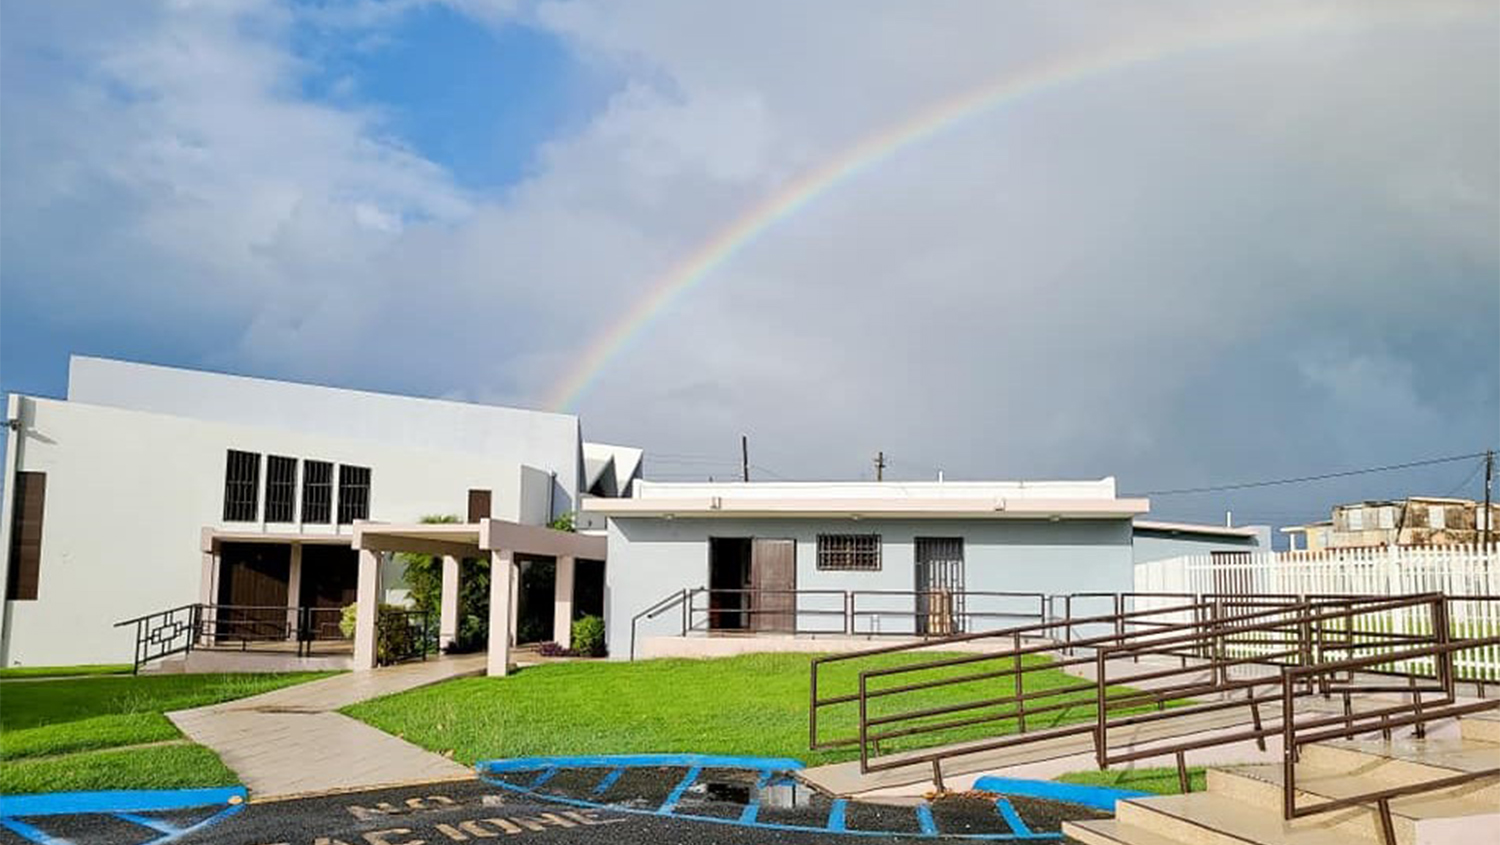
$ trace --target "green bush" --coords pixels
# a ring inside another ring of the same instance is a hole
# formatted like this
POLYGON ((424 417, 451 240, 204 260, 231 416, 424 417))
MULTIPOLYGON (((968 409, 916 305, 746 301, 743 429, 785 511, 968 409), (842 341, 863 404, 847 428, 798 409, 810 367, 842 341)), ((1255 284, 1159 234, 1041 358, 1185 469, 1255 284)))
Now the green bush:
POLYGON ((606 655, 605 630, 603 621, 599 616, 588 615, 573 622, 571 632, 572 648, 577 654, 597 657, 606 655))
MULTIPOLYGON (((429 639, 428 650, 432 650, 436 636, 435 627, 432 623, 432 616, 428 617, 429 623, 426 629, 411 624, 411 619, 408 615, 409 608, 388 604, 380 604, 377 622, 376 658, 378 665, 386 665, 406 658, 420 650, 422 637, 429 639)), ((343 608, 340 621, 341 632, 347 637, 352 638, 355 630, 358 608, 357 602, 343 608)))

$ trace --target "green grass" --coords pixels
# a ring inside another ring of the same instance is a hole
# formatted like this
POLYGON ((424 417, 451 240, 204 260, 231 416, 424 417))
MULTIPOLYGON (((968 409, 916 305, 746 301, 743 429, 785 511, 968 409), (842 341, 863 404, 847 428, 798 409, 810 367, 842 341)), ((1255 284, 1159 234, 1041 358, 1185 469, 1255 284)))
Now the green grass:
POLYGON ((53 757, 8 761, 0 765, 0 794, 22 794, 44 792, 109 789, 156 789, 234 785, 240 781, 211 750, 190 743, 141 748, 94 751, 53 757))
MULTIPOLYGON (((532 755, 608 754, 685 752, 790 757, 812 764, 851 759, 858 750, 808 751, 808 654, 756 654, 714 660, 661 659, 632 662, 549 664, 527 668, 509 677, 461 679, 356 704, 343 712, 429 749, 453 754, 461 762, 532 755)), ((871 700, 871 715, 1006 695, 1014 691, 1012 678, 1002 678, 871 700)), ((823 698, 857 689, 858 670, 932 660, 936 655, 901 654, 828 665, 819 681, 823 698)), ((1004 732, 1014 728, 1006 721, 881 744, 883 752, 1004 732)), ((856 734, 857 712, 853 703, 824 711, 820 716, 820 736, 825 739, 856 734)), ((1093 717, 1092 695, 1076 692, 1066 697, 1079 703, 1069 711, 1028 718, 1028 729, 1093 717)), ((1025 675, 1027 691, 1081 683, 1057 669, 1046 669, 1025 675)), ((969 665, 892 678, 871 688, 995 668, 969 665)))
POLYGON ((23 678, 56 678, 86 676, 130 674, 132 668, 132 664, 83 664, 85 665, 30 667, 15 667, 0 669, 0 680, 23 678))
MULTIPOLYGON (((1109 770, 1105 771, 1089 770, 1064 774, 1054 779, 1061 782, 1135 790, 1160 794, 1176 794, 1180 792, 1177 769, 1171 767, 1125 770, 1109 770)), ((1206 770, 1202 767, 1189 767, 1188 772, 1192 791, 1198 792, 1206 789, 1206 770)))
POLYGON ((182 739, 182 735, 163 713, 236 699, 327 676, 332 673, 291 673, 287 674, 233 674, 94 677, 0 683, 0 793, 103 788, 156 788, 223 785, 233 778, 210 750, 189 744, 130 749, 120 747, 182 739))

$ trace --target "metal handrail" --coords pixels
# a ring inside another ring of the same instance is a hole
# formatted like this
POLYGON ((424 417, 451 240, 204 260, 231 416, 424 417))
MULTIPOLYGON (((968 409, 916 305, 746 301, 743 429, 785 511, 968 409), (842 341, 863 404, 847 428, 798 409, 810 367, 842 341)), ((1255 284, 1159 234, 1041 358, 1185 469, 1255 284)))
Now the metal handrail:
MULTIPOLYGON (((1295 719, 1284 717, 1281 730, 1283 745, 1283 816, 1287 821, 1349 807, 1375 804, 1385 845, 1397 845, 1389 801, 1397 797, 1459 786, 1484 778, 1500 775, 1500 767, 1465 771, 1454 775, 1336 798, 1326 798, 1315 805, 1299 807, 1297 803, 1296 766, 1303 746, 1316 742, 1355 736, 1369 731, 1370 712, 1355 714, 1346 708, 1345 717, 1298 725, 1295 719), (1333 728, 1310 735, 1297 736, 1299 729, 1329 726, 1333 728)), ((1373 711, 1380 718, 1379 728, 1387 732, 1394 728, 1414 724, 1420 727, 1434 719, 1451 717, 1500 708, 1500 699, 1466 704, 1456 704, 1454 657, 1459 651, 1500 645, 1500 636, 1447 640, 1448 630, 1445 624, 1437 634, 1444 642, 1398 653, 1399 659, 1437 657, 1437 672, 1444 685, 1445 699, 1422 706, 1421 692, 1413 689, 1412 707, 1373 711)), ((1341 671, 1353 671, 1390 660, 1391 655, 1383 654, 1316 665, 1284 667, 1281 674, 1281 693, 1284 713, 1291 713, 1287 705, 1302 676, 1313 676, 1341 671)))
MULTIPOLYGON (((861 770, 872 771, 928 763, 934 766, 934 780, 940 783, 942 759, 1064 735, 1094 733, 1099 765, 1183 752, 1208 745, 1251 739, 1261 742, 1276 729, 1263 727, 1258 707, 1275 697, 1255 694, 1255 687, 1275 682, 1264 678, 1229 680, 1229 669, 1240 666, 1280 667, 1292 661, 1305 665, 1317 657, 1331 678, 1355 665, 1395 673, 1391 666, 1420 653, 1398 648, 1414 640, 1376 637, 1370 642, 1328 642, 1328 635, 1359 633, 1344 625, 1356 616, 1418 606, 1446 607, 1440 593, 1404 597, 1292 601, 1285 597, 1271 597, 1267 608, 1259 600, 1236 598, 1187 606, 1171 606, 1117 616, 1054 620, 1046 625, 986 633, 1012 638, 1012 649, 943 658, 910 665, 861 671, 857 695, 818 699, 814 667, 809 743, 817 749, 844 742, 818 742, 815 723, 818 706, 856 700, 860 709, 861 770), (1116 755, 1108 753, 1107 729, 1195 713, 1249 706, 1256 728, 1222 737, 1116 755), (1020 659, 1027 655, 1057 650, 1055 645, 1020 646, 1020 636, 1050 627, 1101 623, 1140 622, 1142 614, 1178 614, 1210 608, 1210 615, 1183 622, 1074 641, 1073 646, 1094 649, 1094 658, 1069 659, 1029 668, 1020 659), (1017 686, 1014 694, 871 717, 868 702, 883 696, 1013 675, 1017 686), (879 753, 879 741, 1015 719, 1020 735, 919 754, 904 753, 897 761, 870 761, 871 745, 879 753), (1181 659, 1182 667, 1118 679, 1119 683, 1208 671, 1212 680, 1167 685, 1151 691, 1111 692, 1107 661, 1119 657, 1137 658, 1147 654, 1181 659), (1079 706, 1078 700, 1037 707, 1030 704, 1044 698, 1076 694, 1088 690, 1094 691, 1095 724, 1026 732, 1025 716, 1079 706), (1021 678, 1027 672, 1094 661, 1097 673, 1092 681, 1042 691, 1023 692, 1021 678), (871 688, 872 679, 999 659, 1012 661, 1012 667, 895 687, 871 688), (1154 704, 1160 712, 1174 699, 1215 693, 1226 695, 1244 691, 1246 698, 1199 704, 1172 711, 1111 717, 1112 711, 1154 704), (1380 649, 1354 663, 1329 662, 1321 657, 1324 644, 1333 650, 1380 649), (1233 656, 1224 651, 1246 636, 1261 652, 1233 656), (933 723, 931 718, 989 709, 979 715, 933 723), (909 729, 890 727, 906 721, 927 720, 909 729), (1250 612, 1225 614, 1227 608, 1258 608, 1250 612)), ((932 647, 932 643, 867 650, 840 660, 932 647)), ((1442 619, 1434 631, 1446 624, 1446 612, 1438 611, 1442 619)), ((951 641, 971 641, 982 637, 966 636, 951 641)), ((1311 683, 1304 694, 1315 692, 1311 683)))
MULTIPOLYGON (((665 597, 646 609, 634 615, 631 621, 631 630, 629 650, 629 659, 634 661, 637 624, 643 619, 649 620, 655 618, 669 609, 687 601, 689 593, 688 589, 684 588, 665 597)), ((683 634, 686 634, 686 621, 684 621, 683 634)))

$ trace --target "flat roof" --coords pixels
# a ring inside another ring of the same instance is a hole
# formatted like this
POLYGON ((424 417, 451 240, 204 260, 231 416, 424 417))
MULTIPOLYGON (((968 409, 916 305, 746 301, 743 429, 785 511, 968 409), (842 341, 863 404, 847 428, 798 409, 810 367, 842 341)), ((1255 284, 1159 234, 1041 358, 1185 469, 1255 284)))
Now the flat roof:
POLYGON ((1137 519, 1132 523, 1136 529, 1174 533, 1185 533, 1250 538, 1256 536, 1256 529, 1249 527, 1220 526, 1200 524, 1143 520, 1137 519))
POLYGON ((746 497, 720 495, 582 500, 582 511, 613 517, 669 518, 682 517, 724 518, 728 517, 835 518, 994 519, 1018 518, 1047 519, 1053 518, 1086 519, 1130 518, 1149 510, 1149 501, 1142 498, 1020 498, 998 497, 974 498, 861 497, 836 498, 746 497))

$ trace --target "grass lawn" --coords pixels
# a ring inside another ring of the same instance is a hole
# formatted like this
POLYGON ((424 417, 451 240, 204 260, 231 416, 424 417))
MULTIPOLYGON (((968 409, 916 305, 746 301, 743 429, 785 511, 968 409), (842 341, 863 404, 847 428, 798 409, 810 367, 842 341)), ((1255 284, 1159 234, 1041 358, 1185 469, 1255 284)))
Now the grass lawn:
POLYGON ((326 676, 330 673, 297 673, 289 674, 234 674, 91 677, 51 680, 0 682, 0 793, 116 788, 162 788, 233 784, 233 776, 210 750, 188 743, 165 716, 165 712, 232 700, 326 676), (170 743, 139 748, 122 748, 150 743, 170 743))
MULTIPOLYGON (((1104 771, 1090 770, 1064 774, 1054 779, 1061 782, 1110 787, 1162 794, 1176 794, 1180 792, 1176 767, 1164 767, 1127 770, 1108 770, 1104 771)), ((1191 787, 1195 793, 1207 789, 1206 770, 1202 767, 1189 767, 1188 771, 1191 787)))
POLYGON ((0 669, 0 680, 23 678, 37 678, 41 677, 54 678, 102 675, 119 675, 131 673, 132 664, 84 664, 82 665, 39 667, 15 667, 0 669))
MULTIPOLYGON (((793 757, 811 765, 855 758, 858 749, 812 752, 808 751, 808 654, 755 654, 714 660, 659 659, 634 662, 572 662, 529 667, 509 677, 459 679, 353 705, 343 712, 434 751, 450 752, 462 762, 533 755, 611 754, 684 752, 793 757)), ((872 701, 871 714, 996 697, 1014 692, 1012 678, 999 678, 872 701)), ((819 679, 823 697, 857 689, 857 669, 933 660, 935 655, 900 654, 829 665, 819 679)), ((853 736, 858 716, 853 703, 820 714, 820 737, 853 736)), ((1069 711, 1028 718, 1028 728, 1093 718, 1092 696, 1074 692, 1079 704, 1069 711)), ((1079 680, 1053 668, 1025 675, 1028 691, 1077 684, 1079 680)), ((1003 721, 943 735, 946 741, 992 734, 1011 727, 1003 721)), ((886 686, 977 671, 968 666, 891 679, 886 686)), ((906 740, 906 747, 935 744, 933 734, 906 740)), ((901 741, 882 743, 882 752, 900 749, 901 741)), ((979 710, 943 718, 963 718, 979 710)))

